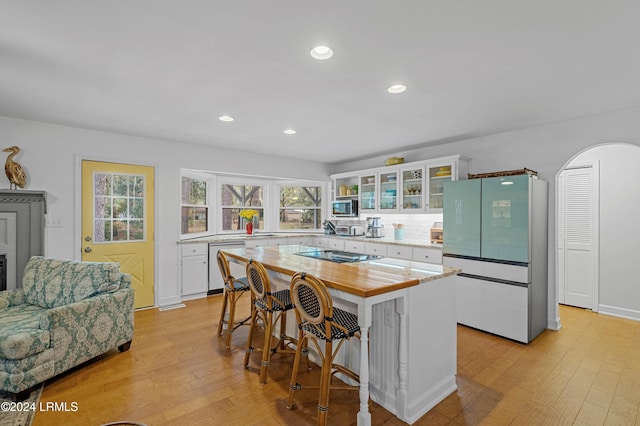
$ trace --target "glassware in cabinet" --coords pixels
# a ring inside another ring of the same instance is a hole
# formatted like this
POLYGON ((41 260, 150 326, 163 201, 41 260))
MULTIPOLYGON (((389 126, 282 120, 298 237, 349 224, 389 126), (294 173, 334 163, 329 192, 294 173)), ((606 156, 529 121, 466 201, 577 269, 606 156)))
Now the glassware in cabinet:
POLYGON ((398 210, 398 171, 382 173, 379 174, 379 184, 380 210, 398 210))
POLYGON ((424 193, 423 189, 424 177, 424 167, 414 168, 403 170, 401 172, 402 181, 400 186, 402 198, 400 206, 402 210, 424 210, 424 193))
POLYGON ((359 209, 360 211, 375 210, 376 208, 376 177, 375 173, 370 175, 362 176, 360 178, 360 202, 359 209))

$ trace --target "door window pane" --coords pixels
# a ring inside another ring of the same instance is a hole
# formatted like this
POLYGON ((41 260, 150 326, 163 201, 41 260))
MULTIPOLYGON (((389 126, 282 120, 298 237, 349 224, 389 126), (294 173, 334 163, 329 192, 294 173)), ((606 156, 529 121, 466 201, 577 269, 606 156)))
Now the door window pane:
POLYGON ((144 176, 129 175, 94 173, 94 235, 93 239, 95 243, 101 243, 129 241, 140 241, 145 239, 144 222, 144 176))

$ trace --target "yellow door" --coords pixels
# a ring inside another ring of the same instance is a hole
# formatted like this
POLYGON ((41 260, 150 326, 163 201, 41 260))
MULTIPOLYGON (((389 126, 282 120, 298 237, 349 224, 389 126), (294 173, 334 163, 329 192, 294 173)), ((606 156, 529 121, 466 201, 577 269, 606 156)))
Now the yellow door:
POLYGON ((154 306, 154 167, 82 160, 82 261, 106 261, 119 263, 121 271, 131 274, 133 287, 135 291, 135 308, 154 306))

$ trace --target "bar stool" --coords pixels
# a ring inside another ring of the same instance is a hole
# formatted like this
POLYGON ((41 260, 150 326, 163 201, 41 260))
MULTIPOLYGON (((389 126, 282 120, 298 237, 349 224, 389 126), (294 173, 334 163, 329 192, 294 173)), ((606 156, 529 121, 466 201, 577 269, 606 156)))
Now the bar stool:
POLYGON ((303 388, 297 381, 298 370, 301 356, 306 350, 308 340, 313 343, 321 359, 321 377, 319 386, 304 386, 309 389, 319 389, 318 412, 318 425, 326 425, 330 388, 358 390, 360 386, 340 385, 331 385, 331 379, 334 374, 339 372, 359 383, 359 375, 345 367, 334 363, 335 357, 343 343, 353 337, 360 338, 360 329, 357 316, 333 306, 331 296, 324 282, 314 276, 304 273, 298 273, 291 279, 290 290, 295 307, 299 331, 298 342, 290 384, 289 396, 287 408, 292 409, 293 405, 294 392, 303 388), (335 350, 333 346, 333 341, 339 341, 335 350), (324 347, 322 350, 320 341, 324 341, 324 347))
POLYGON ((245 368, 248 368, 250 354, 255 350, 263 351, 261 362, 259 380, 261 384, 265 384, 267 371, 273 353, 296 353, 289 346, 296 343, 294 338, 286 336, 286 319, 287 311, 293 309, 289 289, 272 292, 271 287, 271 281, 265 268, 260 262, 250 259, 246 268, 246 274, 251 289, 254 305, 250 322, 250 328, 246 348, 244 363, 245 368), (264 344, 262 349, 252 348, 253 335, 258 319, 262 321, 265 331, 264 344), (278 322, 280 323, 279 341, 272 348, 273 331, 278 322))
POLYGON ((251 316, 234 323, 237 302, 244 293, 250 290, 250 287, 246 277, 236 278, 231 275, 229 263, 227 257, 222 251, 217 251, 217 258, 218 266, 224 283, 223 294, 223 301, 220 319, 217 332, 220 335, 226 332, 225 345, 229 349, 232 332, 236 329, 250 320, 251 316), (227 309, 229 307, 228 320, 224 320, 227 309), (226 329, 223 330, 223 324, 226 324, 226 329))

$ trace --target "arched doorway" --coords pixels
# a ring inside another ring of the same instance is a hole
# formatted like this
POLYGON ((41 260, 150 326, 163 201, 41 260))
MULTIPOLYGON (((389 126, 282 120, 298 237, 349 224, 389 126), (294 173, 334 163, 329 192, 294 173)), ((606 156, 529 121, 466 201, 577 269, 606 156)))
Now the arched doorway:
MULTIPOLYGON (((560 303, 567 302, 560 295, 563 284, 567 284, 560 275, 566 272, 563 268, 563 260, 559 252, 563 247, 559 240, 571 224, 558 220, 558 214, 563 214, 564 197, 561 180, 565 170, 576 170, 586 165, 592 165, 599 169, 596 184, 600 190, 597 195, 594 222, 594 255, 595 268, 589 270, 596 274, 593 298, 595 304, 592 309, 599 312, 622 317, 640 320, 640 300, 637 296, 639 287, 635 265, 640 255, 640 221, 638 217, 640 210, 640 192, 636 189, 640 178, 640 146, 626 143, 609 143, 591 147, 574 156, 556 175, 557 200, 556 205, 556 278, 558 293, 555 295, 560 303)), ((580 281, 581 277, 568 277, 580 281)), ((584 274, 586 270, 582 270, 578 273, 584 274)))

